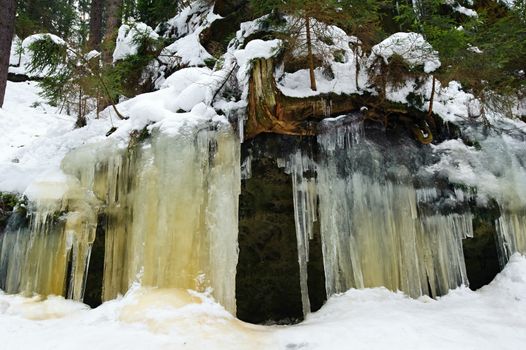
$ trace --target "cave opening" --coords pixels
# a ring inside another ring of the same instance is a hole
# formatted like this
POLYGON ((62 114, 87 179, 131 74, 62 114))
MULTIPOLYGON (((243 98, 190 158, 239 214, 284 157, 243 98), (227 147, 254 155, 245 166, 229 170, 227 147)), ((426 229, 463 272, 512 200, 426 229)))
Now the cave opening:
POLYGON ((499 262, 497 247, 495 221, 500 215, 497 204, 484 208, 476 208, 473 212, 473 224, 474 238, 463 239, 463 248, 466 268, 470 289, 476 290, 490 283, 501 270, 499 262))
POLYGON ((86 279, 86 284, 83 302, 93 308, 94 308, 102 304, 102 295, 105 251, 105 236, 106 218, 105 214, 99 214, 96 235, 92 247, 90 260, 88 266, 88 271, 86 279))
MULTIPOLYGON (((291 177, 278 167, 275 157, 266 155, 253 159, 251 177, 242 181, 239 217, 239 258, 236 281, 237 317, 244 321, 257 324, 286 324, 297 323, 303 319, 301 299, 300 282, 294 215, 294 208, 291 177)), ((321 246, 321 241, 318 230, 310 244, 311 250, 308 268, 308 283, 312 311, 319 309, 326 299, 321 246)))

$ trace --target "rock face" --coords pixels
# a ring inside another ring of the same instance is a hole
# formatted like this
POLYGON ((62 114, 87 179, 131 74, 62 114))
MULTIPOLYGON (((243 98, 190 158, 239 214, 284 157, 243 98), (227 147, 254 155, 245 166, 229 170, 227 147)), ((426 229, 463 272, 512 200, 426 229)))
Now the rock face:
POLYGON ((491 282, 495 276, 500 270, 498 252, 497 231, 496 233, 495 221, 501 216, 498 207, 493 203, 486 208, 478 208, 473 211, 474 217, 473 223, 474 237, 463 242, 463 246, 467 272, 469 279, 471 289, 475 290, 491 282))
POLYGON ((248 5, 249 1, 245 0, 216 0, 214 6, 214 12, 224 17, 225 17, 238 10, 242 7, 248 5))
POLYGON ((240 253, 238 266, 236 287, 237 291, 238 317, 243 320, 254 323, 260 323, 271 320, 281 320, 289 318, 298 318, 302 316, 297 257, 296 240, 292 198, 292 185, 290 177, 277 167, 275 160, 268 158, 254 162, 253 177, 243 181, 240 202, 240 223, 239 241, 240 253))
POLYGON ((245 0, 218 0, 220 1, 215 1, 214 12, 224 18, 218 19, 202 32, 200 39, 202 45, 213 55, 218 55, 226 51, 229 39, 233 37, 242 22, 244 22, 254 18, 254 13, 251 12, 249 6, 249 1, 245 0))
MULTIPOLYGON (((259 323, 272 321, 280 323, 301 320, 303 316, 302 308, 295 225, 292 180, 277 163, 277 159, 283 156, 287 151, 279 147, 284 145, 291 146, 298 141, 293 137, 285 137, 278 135, 261 135, 244 145, 244 154, 253 154, 252 165, 252 176, 242 181, 240 204, 239 227, 239 245, 240 251, 236 286, 238 317, 242 320, 254 323, 259 323)), ((316 239, 312 242, 309 269, 309 286, 312 310, 318 310, 326 299, 323 272, 323 265, 321 253, 321 243, 318 229, 316 239)))
POLYGON ((17 201, 16 196, 9 194, 4 194, 0 192, 0 233, 4 230, 8 220, 13 211, 15 205, 16 205, 17 201))

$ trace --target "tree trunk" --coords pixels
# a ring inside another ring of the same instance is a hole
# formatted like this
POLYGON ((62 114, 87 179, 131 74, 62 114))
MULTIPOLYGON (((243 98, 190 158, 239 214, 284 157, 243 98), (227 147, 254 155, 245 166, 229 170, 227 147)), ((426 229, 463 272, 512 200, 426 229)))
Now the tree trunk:
POLYGON ((312 50, 311 29, 310 22, 310 18, 307 16, 305 16, 305 20, 307 47, 307 52, 308 58, 307 56, 309 66, 309 70, 311 89, 314 91, 318 90, 317 89, 314 71, 314 60, 312 50))
POLYGON ((436 88, 436 79, 435 75, 433 75, 432 80, 432 87, 430 99, 429 103, 428 116, 431 116, 433 112, 434 97, 436 88))
POLYGON ((14 29, 16 0, 0 0, 0 109, 3 105, 8 73, 12 39, 14 35, 14 29))
POLYGON ((107 17, 105 31, 104 47, 103 58, 105 63, 112 63, 112 53, 115 45, 115 41, 117 34, 117 32, 121 24, 121 19, 123 0, 107 0, 107 8, 106 6, 107 17))
POLYGON ((103 0, 92 0, 90 10, 89 29, 89 33, 88 48, 91 50, 100 50, 100 46, 102 39, 102 26, 103 0))

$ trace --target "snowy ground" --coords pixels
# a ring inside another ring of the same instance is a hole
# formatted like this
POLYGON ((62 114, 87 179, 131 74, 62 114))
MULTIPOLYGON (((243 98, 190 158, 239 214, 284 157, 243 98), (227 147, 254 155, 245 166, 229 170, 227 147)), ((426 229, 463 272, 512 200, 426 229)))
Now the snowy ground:
POLYGON ((489 285, 475 292, 462 287, 437 300, 424 297, 417 300, 381 288, 349 291, 343 295, 332 297, 320 311, 310 315, 303 323, 293 326, 256 326, 244 323, 231 316, 218 305, 204 296, 178 290, 134 289, 121 299, 108 302, 93 310, 82 304, 55 297, 42 301, 37 298, 25 298, 18 296, 0 295, 0 337, 3 349, 245 349, 443 349, 524 349, 526 345, 526 257, 515 255, 501 274, 489 285))

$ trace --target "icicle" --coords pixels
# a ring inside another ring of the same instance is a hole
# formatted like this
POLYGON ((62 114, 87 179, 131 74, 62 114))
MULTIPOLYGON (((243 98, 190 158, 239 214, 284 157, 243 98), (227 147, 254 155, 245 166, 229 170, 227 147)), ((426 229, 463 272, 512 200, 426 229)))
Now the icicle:
POLYGON ((0 251, 0 288, 8 293, 16 293, 20 292, 20 288, 22 269, 25 259, 30 236, 29 226, 24 211, 16 211, 10 218, 6 228, 0 239, 1 250, 0 251))
POLYGON ((242 143, 244 142, 244 133, 246 117, 245 113, 238 113, 238 132, 239 142, 242 143))
POLYGON ((252 155, 248 155, 243 161, 241 165, 241 179, 243 180, 250 179, 252 175, 252 155))
POLYGON ((427 203, 432 202, 438 198, 438 193, 436 189, 437 188, 431 187, 433 188, 420 188, 416 190, 417 200, 420 203, 427 203))
POLYGON ((462 246, 462 239, 473 237, 472 215, 468 213, 463 215, 456 214, 446 215, 448 216, 436 215, 422 218, 421 223, 421 231, 422 240, 420 250, 425 255, 422 260, 425 266, 427 273, 427 279, 431 289, 428 293, 433 296, 443 295, 453 288, 461 284, 465 285, 469 285, 467 277, 462 246))
POLYGON ((96 218, 96 214, 92 212, 90 206, 86 209, 90 212, 68 212, 65 227, 66 249, 71 252, 71 269, 68 292, 68 298, 81 301, 83 300, 91 251, 92 245, 95 239, 95 234, 97 222, 96 218))
POLYGON ((526 210, 513 212, 501 209, 501 217, 496 220, 497 235, 497 239, 499 251, 499 261, 502 267, 506 264, 512 254, 519 252, 526 255, 526 210))
POLYGON ((300 280, 300 287, 302 300, 303 313, 305 317, 311 310, 310 305, 308 285, 309 240, 313 239, 314 232, 313 228, 313 224, 317 219, 317 201, 314 178, 306 178, 304 173, 314 171, 314 164, 311 159, 301 154, 301 152, 297 151, 291 155, 289 160, 286 165, 286 172, 290 174, 292 178, 294 211, 297 243, 300 280))
POLYGON ((66 286, 68 266, 72 266, 69 279, 68 297, 79 301, 83 299, 87 270, 91 248, 95 236, 96 224, 96 216, 93 211, 91 204, 87 204, 86 199, 77 197, 78 191, 78 185, 69 179, 62 184, 66 188, 63 199, 47 197, 49 187, 56 189, 59 183, 40 183, 35 185, 33 190, 38 189, 41 197, 28 208, 29 216, 29 224, 18 213, 7 228, 2 241, 2 249, 0 253, 0 269, 5 290, 14 293, 21 292, 27 295, 31 295, 35 293, 46 295, 50 294, 63 295, 66 291, 66 286), (61 214, 67 209, 72 210, 66 215, 61 214))

